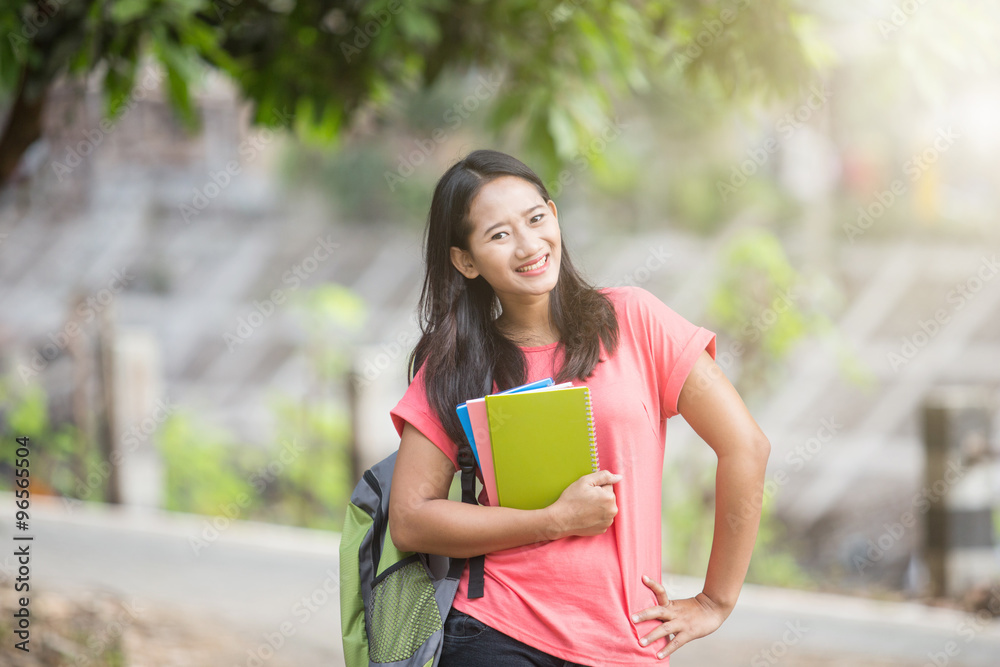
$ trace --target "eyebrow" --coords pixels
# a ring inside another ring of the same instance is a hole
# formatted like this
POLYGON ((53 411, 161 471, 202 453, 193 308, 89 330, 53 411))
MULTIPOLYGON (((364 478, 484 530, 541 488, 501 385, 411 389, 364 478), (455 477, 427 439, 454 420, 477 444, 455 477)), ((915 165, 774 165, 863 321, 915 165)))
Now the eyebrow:
MULTIPOLYGON (((506 221, 502 221, 494 224, 489 227, 485 231, 483 235, 486 236, 490 235, 491 231, 498 227, 503 225, 506 221)), ((544 208, 544 205, 538 204, 521 212, 522 217, 535 210, 539 208, 544 208)))

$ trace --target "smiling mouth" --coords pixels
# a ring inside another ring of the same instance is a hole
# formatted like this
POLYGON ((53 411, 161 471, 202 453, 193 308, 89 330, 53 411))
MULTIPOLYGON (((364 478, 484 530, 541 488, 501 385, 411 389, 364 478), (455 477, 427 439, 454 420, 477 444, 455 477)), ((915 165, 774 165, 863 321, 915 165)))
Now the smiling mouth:
POLYGON ((546 254, 537 261, 535 263, 525 266, 516 269, 517 272, 526 272, 534 270, 542 267, 548 260, 550 254, 546 254))

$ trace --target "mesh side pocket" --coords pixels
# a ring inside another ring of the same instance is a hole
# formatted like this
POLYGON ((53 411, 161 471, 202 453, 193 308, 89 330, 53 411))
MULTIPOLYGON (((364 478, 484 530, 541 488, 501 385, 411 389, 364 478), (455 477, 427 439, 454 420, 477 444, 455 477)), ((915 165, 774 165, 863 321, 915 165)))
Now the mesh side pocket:
POLYGON ((433 585, 420 560, 406 560, 394 569, 385 572, 372 589, 369 646, 369 658, 375 663, 389 663, 409 659, 442 625, 433 585))

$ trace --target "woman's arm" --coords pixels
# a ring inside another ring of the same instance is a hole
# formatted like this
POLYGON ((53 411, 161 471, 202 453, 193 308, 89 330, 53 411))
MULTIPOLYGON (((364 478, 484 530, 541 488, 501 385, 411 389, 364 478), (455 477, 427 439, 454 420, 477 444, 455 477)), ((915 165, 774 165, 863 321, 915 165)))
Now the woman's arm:
POLYGON ((389 506, 389 528, 394 543, 402 550, 440 554, 452 557, 467 557, 573 535, 597 535, 606 531, 618 511, 612 485, 622 478, 605 470, 583 476, 567 488, 555 503, 539 511, 476 505, 448 500, 448 492, 455 473, 453 465, 446 455, 408 421, 404 426, 394 471, 389 506))
POLYGON ((759 526, 766 463, 770 452, 770 443, 750 414, 738 393, 708 353, 703 351, 682 387, 677 410, 717 455, 715 527, 704 590, 694 598, 670 601, 656 578, 644 577, 644 582, 655 592, 659 605, 635 614, 636 621, 655 619, 666 621, 643 638, 645 646, 662 637, 675 635, 657 657, 665 657, 687 642, 706 635, 717 629, 734 608, 747 571, 759 526))

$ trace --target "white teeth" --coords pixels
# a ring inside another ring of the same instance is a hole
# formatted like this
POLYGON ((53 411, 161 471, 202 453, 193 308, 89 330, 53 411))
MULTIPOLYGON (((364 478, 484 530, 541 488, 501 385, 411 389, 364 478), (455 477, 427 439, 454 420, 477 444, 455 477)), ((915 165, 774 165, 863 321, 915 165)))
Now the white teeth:
POLYGON ((519 272, 525 272, 533 270, 539 268, 547 261, 548 255, 544 255, 540 260, 533 264, 526 267, 520 268, 516 270, 519 272))

